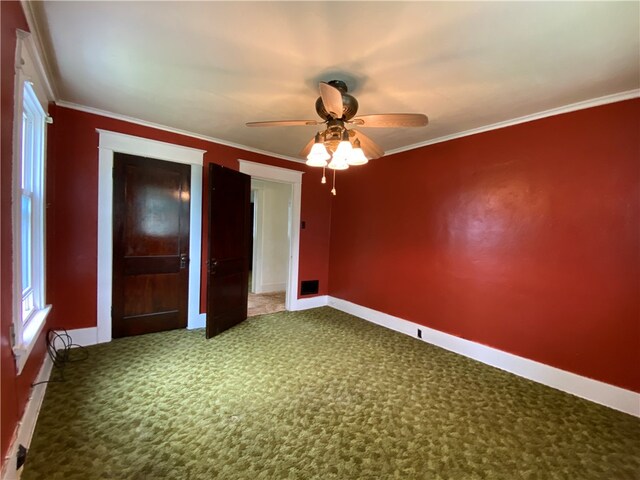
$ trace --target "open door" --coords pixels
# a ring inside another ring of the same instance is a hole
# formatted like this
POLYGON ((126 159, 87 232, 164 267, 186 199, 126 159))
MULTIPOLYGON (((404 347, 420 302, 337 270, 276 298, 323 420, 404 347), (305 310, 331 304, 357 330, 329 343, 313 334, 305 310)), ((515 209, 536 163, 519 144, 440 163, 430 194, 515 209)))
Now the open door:
POLYGON ((248 282, 248 269, 249 265, 248 248, 252 233, 250 223, 250 176, 215 164, 209 164, 209 175, 208 202, 209 208, 209 230, 207 292, 206 338, 210 338, 238 324, 247 318, 248 282))

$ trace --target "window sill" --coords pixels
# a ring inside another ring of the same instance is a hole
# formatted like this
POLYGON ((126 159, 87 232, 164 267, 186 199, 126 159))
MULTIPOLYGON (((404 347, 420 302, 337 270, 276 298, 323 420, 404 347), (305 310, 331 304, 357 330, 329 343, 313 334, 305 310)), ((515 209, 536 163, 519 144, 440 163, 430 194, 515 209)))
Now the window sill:
POLYGON ((42 309, 35 312, 27 324, 21 335, 22 338, 16 339, 17 343, 13 348, 13 352, 16 359, 17 376, 21 374, 29 356, 34 347, 36 342, 46 323, 46 319, 51 310, 52 306, 48 305, 42 309))

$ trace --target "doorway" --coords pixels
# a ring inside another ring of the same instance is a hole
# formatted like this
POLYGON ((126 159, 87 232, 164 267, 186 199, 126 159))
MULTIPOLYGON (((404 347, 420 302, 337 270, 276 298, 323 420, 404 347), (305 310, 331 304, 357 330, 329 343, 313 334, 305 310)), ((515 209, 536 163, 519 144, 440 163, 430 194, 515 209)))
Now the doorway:
POLYGON ((90 328, 84 333, 87 337, 94 336, 96 343, 110 342, 112 338, 112 324, 111 311, 112 307, 113 261, 113 174, 114 156, 117 152, 190 165, 190 177, 189 252, 190 264, 188 286, 187 328, 201 328, 205 326, 205 315, 200 313, 200 301, 201 269, 194 266, 201 266, 202 172, 205 151, 197 149, 105 130, 97 129, 99 135, 98 174, 97 277, 97 328, 90 328))
POLYGON ((251 193, 253 212, 252 235, 253 233, 252 249, 249 254, 251 259, 250 265, 248 305, 248 316, 253 316, 286 310, 285 306, 290 254, 292 185, 288 183, 276 182, 251 178, 251 193))
POLYGON ((252 162, 244 160, 239 160, 240 172, 250 175, 252 179, 271 181, 291 185, 291 208, 289 218, 290 231, 289 242, 289 251, 286 286, 285 303, 285 309, 291 311, 300 309, 297 298, 298 294, 300 222, 302 183, 302 176, 304 172, 252 162))

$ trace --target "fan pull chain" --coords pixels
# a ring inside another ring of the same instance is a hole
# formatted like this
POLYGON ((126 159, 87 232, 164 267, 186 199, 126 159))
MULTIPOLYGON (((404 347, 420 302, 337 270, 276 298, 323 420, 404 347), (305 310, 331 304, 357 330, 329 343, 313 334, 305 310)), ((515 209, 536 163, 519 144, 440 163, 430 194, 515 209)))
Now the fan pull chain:
POLYGON ((327 168, 323 166, 323 172, 321 182, 322 184, 326 184, 325 168, 327 168))
POLYGON ((333 175, 333 187, 331 191, 331 193, 335 196, 337 192, 336 193, 335 183, 336 175, 336 171, 334 168, 333 175))

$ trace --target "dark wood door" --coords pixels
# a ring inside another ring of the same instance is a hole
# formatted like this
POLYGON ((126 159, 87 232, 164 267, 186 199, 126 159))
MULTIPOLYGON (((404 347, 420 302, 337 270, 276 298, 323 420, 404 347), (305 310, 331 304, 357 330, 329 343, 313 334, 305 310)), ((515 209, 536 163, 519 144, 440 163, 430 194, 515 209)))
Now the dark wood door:
POLYGON ((187 327, 189 259, 190 165, 114 153, 113 238, 112 334, 114 338, 187 327))
POLYGON ((210 338, 234 326, 247 318, 248 283, 248 247, 251 235, 250 220, 250 176, 215 164, 210 164, 208 197, 209 213, 209 246, 206 333, 206 337, 210 338))

